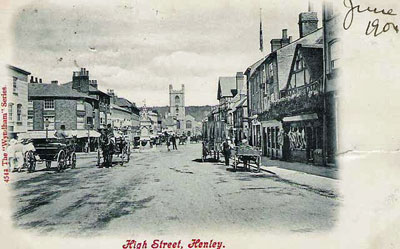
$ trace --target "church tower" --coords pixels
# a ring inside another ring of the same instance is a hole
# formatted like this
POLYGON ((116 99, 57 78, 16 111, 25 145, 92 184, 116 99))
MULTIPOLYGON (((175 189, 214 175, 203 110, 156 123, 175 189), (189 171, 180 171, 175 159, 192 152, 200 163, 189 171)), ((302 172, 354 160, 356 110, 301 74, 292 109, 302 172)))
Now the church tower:
POLYGON ((169 112, 170 114, 177 122, 176 128, 179 133, 183 132, 185 129, 185 107, 184 88, 184 84, 182 84, 182 86, 181 90, 173 90, 173 87, 170 83, 169 88, 169 112))

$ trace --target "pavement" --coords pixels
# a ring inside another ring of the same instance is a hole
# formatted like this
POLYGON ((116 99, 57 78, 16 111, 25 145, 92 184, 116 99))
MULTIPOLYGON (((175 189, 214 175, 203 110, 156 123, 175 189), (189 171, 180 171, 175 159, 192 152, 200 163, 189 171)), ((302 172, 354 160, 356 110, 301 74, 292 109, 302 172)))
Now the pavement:
POLYGON ((39 235, 45 234, 86 237, 96 235, 128 234, 133 235, 147 233, 162 235, 184 231, 196 233, 229 231, 246 232, 288 232, 301 233, 330 231, 336 223, 341 200, 337 190, 338 180, 274 166, 263 167, 261 172, 239 170, 235 172, 221 162, 209 161, 201 162, 201 144, 189 144, 182 146, 178 146, 178 150, 168 152, 165 146, 154 148, 131 154, 131 161, 123 166, 116 165, 111 168, 97 168, 95 154, 79 155, 76 169, 68 169, 59 173, 54 168, 47 170, 44 165, 38 163, 36 172, 28 174, 24 172, 11 174, 11 194, 13 202, 13 222, 18 227, 39 235))
POLYGON ((296 171, 305 173, 313 175, 325 177, 339 180, 339 176, 338 167, 336 166, 319 166, 311 164, 302 163, 296 162, 289 162, 277 160, 272 160, 266 157, 262 157, 261 162, 261 164, 265 167, 277 167, 283 169, 296 171))

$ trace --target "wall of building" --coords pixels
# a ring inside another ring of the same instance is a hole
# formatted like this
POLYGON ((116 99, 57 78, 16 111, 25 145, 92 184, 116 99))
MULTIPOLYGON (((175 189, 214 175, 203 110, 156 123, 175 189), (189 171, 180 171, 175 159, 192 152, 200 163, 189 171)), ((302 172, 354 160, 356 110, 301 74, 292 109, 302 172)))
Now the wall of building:
POLYGON ((12 76, 8 78, 7 94, 8 98, 9 111, 12 110, 12 119, 8 119, 8 130, 11 132, 22 133, 27 131, 27 117, 28 111, 27 113, 28 99, 28 89, 27 76, 13 70, 9 70, 11 71, 10 76, 12 76), (20 120, 18 120, 17 110, 18 105, 21 105, 21 113, 20 120), (14 93, 13 82, 15 81, 17 87, 14 93), (16 77, 16 79, 13 78, 16 77))

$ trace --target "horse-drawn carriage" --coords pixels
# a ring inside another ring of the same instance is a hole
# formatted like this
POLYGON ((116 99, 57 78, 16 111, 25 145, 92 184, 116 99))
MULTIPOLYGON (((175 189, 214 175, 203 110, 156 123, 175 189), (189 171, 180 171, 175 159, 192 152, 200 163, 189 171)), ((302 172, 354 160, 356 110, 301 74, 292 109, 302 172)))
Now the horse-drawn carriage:
POLYGON ((238 167, 239 164, 242 164, 244 169, 246 169, 246 170, 250 168, 250 163, 254 162, 255 163, 257 167, 257 171, 260 171, 261 155, 261 151, 258 149, 247 145, 243 145, 241 146, 237 146, 232 150, 231 155, 232 155, 234 160, 233 165, 234 170, 236 171, 238 167))
POLYGON ((117 163, 121 165, 121 166, 125 163, 129 162, 130 158, 130 154, 131 154, 129 141, 122 136, 117 137, 113 137, 101 136, 98 150, 97 161, 97 167, 111 167, 113 163, 117 163))
POLYGON ((75 138, 58 139, 53 137, 48 138, 40 136, 33 138, 27 136, 23 139, 29 139, 31 144, 32 149, 29 149, 24 152, 24 164, 27 168, 29 172, 34 172, 36 168, 36 163, 45 163, 46 168, 50 169, 53 161, 56 162, 56 168, 58 172, 63 170, 69 167, 74 168, 76 167, 75 138))

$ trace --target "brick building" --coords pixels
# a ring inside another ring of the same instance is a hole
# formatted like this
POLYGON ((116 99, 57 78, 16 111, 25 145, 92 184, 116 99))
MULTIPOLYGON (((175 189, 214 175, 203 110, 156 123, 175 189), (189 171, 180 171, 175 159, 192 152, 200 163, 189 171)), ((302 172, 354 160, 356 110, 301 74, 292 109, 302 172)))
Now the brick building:
POLYGON ((72 81, 62 85, 75 90, 81 93, 89 96, 97 100, 94 102, 93 109, 93 116, 89 117, 88 124, 91 124, 95 130, 105 129, 108 122, 107 120, 110 113, 110 95, 98 89, 98 84, 97 80, 91 80, 90 78, 89 71, 84 68, 80 68, 82 70, 73 72, 72 81))

